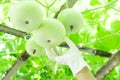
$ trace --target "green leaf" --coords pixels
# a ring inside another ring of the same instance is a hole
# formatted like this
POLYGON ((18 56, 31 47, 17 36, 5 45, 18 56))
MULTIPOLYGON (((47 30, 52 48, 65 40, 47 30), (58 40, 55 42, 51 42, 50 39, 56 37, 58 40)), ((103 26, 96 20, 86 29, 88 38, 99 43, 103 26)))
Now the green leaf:
POLYGON ((115 20, 111 22, 111 27, 114 32, 116 32, 120 31, 120 20, 115 20))
POLYGON ((81 41, 80 37, 78 33, 74 33, 76 34, 71 34, 68 36, 75 44, 79 44, 81 41))
POLYGON ((100 49, 101 50, 108 51, 118 49, 120 49, 120 43, 118 43, 120 40, 120 38, 118 34, 112 33, 112 31, 109 31, 104 28, 99 28, 96 35, 96 40, 94 44, 94 47, 100 49))
POLYGON ((97 5, 102 4, 98 1, 100 0, 91 0, 90 5, 94 6, 97 5))
POLYGON ((83 13, 84 18, 88 21, 90 21, 87 23, 92 24, 94 23, 92 22, 96 22, 99 21, 99 20, 102 16, 103 15, 103 11, 97 10, 88 11, 86 10, 87 11, 83 13))
POLYGON ((0 4, 9 3, 11 1, 9 0, 0 0, 0 4))

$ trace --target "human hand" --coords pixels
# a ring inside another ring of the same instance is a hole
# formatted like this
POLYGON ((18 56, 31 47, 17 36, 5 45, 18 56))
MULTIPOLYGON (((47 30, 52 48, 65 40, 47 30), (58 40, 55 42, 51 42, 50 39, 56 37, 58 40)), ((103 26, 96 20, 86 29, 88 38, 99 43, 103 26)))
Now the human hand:
POLYGON ((86 64, 82 56, 83 55, 81 55, 79 50, 71 40, 67 38, 65 38, 66 43, 67 43, 70 48, 67 52, 63 53, 63 55, 56 56, 58 55, 55 54, 57 54, 55 50, 52 48, 45 48, 47 56, 48 56, 48 58, 52 60, 62 64, 67 65, 69 66, 73 73, 73 75, 76 75, 80 70, 86 66, 86 64))

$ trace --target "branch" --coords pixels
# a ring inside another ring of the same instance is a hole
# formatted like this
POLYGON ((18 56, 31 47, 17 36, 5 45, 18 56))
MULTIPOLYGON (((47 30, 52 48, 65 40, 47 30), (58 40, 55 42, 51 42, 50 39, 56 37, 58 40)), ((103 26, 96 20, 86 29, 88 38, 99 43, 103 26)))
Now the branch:
POLYGON ((27 34, 27 33, 14 29, 6 26, 4 26, 0 24, 0 31, 10 34, 20 37, 24 38, 27 34))
POLYGON ((104 57, 108 57, 108 58, 112 56, 112 54, 111 53, 99 50, 87 48, 85 47, 79 47, 78 45, 79 50, 83 51, 84 52, 90 53, 100 56, 104 57))
MULTIPOLYGON (((59 11, 57 12, 56 13, 54 17, 55 18, 57 18, 58 14, 63 10, 66 8, 66 3, 64 3, 61 7, 59 11)), ((77 0, 68 0, 68 2, 69 8, 73 7, 77 0)))
MULTIPOLYGON (((79 50, 85 52, 90 53, 104 57, 111 57, 113 55, 111 53, 99 50, 95 49, 88 48, 84 47, 77 46, 79 50)), ((63 43, 58 46, 63 47, 64 47, 68 48, 69 46, 65 43, 63 43)))
POLYGON ((6 73, 2 80, 10 80, 10 79, 16 72, 22 65, 24 62, 25 61, 30 57, 26 52, 25 53, 24 52, 22 56, 21 54, 21 57, 17 59, 17 60, 14 64, 6 73))
POLYGON ((117 52, 117 53, 113 55, 103 67, 97 72, 95 76, 97 80, 103 80, 104 77, 116 66, 120 63, 120 51, 117 52))
MULTIPOLYGON (((0 25, 0 31, 10 34, 15 35, 15 36, 24 38, 27 34, 27 33, 14 29, 6 26, 0 25)), ((93 53, 93 54, 105 57, 110 57, 111 55, 111 53, 105 52, 100 50, 92 49, 84 47, 79 47, 78 45, 78 48, 82 51, 89 53, 93 53)), ((63 47, 67 47, 69 46, 65 43, 63 43, 59 46, 63 47)))

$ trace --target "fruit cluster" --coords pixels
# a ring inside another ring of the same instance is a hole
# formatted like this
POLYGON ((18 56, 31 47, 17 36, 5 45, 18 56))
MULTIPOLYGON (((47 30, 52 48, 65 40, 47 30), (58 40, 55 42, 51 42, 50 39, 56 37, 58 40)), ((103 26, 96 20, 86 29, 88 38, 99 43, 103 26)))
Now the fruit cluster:
POLYGON ((42 10, 41 10, 40 6, 41 5, 34 1, 19 1, 16 3, 10 8, 9 13, 10 20, 13 25, 15 29, 23 31, 29 33, 31 33, 32 39, 29 39, 26 44, 26 51, 31 55, 38 55, 43 48, 48 47, 54 47, 62 43, 64 40, 66 36, 66 34, 71 34, 75 33, 79 31, 81 26, 83 25, 83 18, 80 12, 72 8, 65 9, 59 13, 58 17, 57 19, 51 18, 43 18, 42 10))

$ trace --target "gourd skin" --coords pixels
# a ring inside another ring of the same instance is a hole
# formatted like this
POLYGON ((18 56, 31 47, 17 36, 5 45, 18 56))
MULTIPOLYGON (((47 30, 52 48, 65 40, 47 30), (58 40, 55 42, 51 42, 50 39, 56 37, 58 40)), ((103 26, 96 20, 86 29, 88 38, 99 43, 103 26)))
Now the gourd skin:
POLYGON ((57 18, 58 20, 62 22, 65 27, 66 31, 68 34, 72 34, 78 32, 79 32, 80 29, 83 25, 84 21, 81 13, 78 11, 72 8, 68 8, 60 12, 57 18))
POLYGON ((38 27, 39 27, 40 24, 42 20, 42 15, 43 17, 41 9, 39 4, 34 1, 30 0, 31 1, 19 1, 12 6, 11 7, 9 11, 9 14, 10 20, 12 23, 15 29, 20 30, 26 32, 30 32, 34 29, 38 27))
POLYGON ((35 42, 44 47, 54 47, 58 45, 62 42, 63 42, 64 39, 66 35, 66 32, 64 27, 62 23, 56 19, 50 18, 45 18, 41 24, 39 28, 38 28, 32 32, 32 36, 35 42))
POLYGON ((34 56, 40 57, 42 54, 43 52, 44 54, 44 48, 40 46, 31 39, 27 40, 27 41, 25 45, 26 50, 29 55, 34 56))

